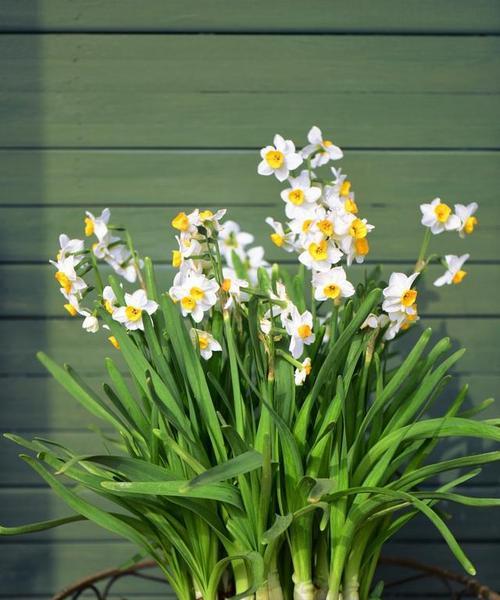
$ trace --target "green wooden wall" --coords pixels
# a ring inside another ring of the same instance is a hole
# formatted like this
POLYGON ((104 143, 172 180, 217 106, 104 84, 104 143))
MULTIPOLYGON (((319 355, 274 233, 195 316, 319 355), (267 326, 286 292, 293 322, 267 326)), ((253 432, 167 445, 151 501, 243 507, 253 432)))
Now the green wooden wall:
MULTIPOLYGON (((226 0, 1 0, 0 5, 0 337, 0 374, 1 380, 0 429, 55 437, 82 450, 95 450, 95 442, 85 432, 90 419, 45 374, 33 355, 37 348, 76 365, 98 383, 104 354, 111 352, 103 337, 80 334, 79 324, 64 317, 47 259, 53 255, 59 231, 79 234, 84 208, 111 206, 118 220, 127 221, 141 249, 159 261, 165 285, 171 274, 168 262, 172 241, 169 220, 176 211, 187 206, 229 207, 232 217, 243 222, 268 249, 270 258, 283 258, 266 240, 262 219, 281 210, 277 187, 256 175, 257 151, 277 131, 301 141, 311 124, 321 125, 346 151, 345 168, 352 175, 362 210, 375 225, 372 262, 382 258, 391 268, 406 269, 414 260, 421 233, 418 204, 439 195, 451 203, 480 201, 480 230, 465 243, 452 236, 436 239, 436 247, 457 253, 471 251, 470 275, 459 288, 429 291, 422 307, 426 322, 467 349, 457 381, 471 381, 470 403, 476 403, 500 389, 499 301, 500 75, 500 4, 499 0, 249 0, 245 3, 226 0)), ((133 553, 129 545, 86 524, 76 524, 65 529, 4 541, 0 544, 0 599, 46 598, 73 579, 100 568, 119 564, 133 553)), ((17 449, 3 439, 0 443, 0 521, 11 524, 51 517, 66 511, 16 456, 17 449)), ((452 526, 479 569, 479 578, 499 589, 500 512, 452 509, 452 526)), ((416 557, 452 568, 457 566, 437 534, 421 520, 408 528, 387 550, 391 554, 416 557)), ((500 471, 491 469, 481 474, 471 492, 500 495, 500 471)), ((160 598, 158 588, 143 594, 135 584, 131 598, 160 598)), ((422 587, 412 583, 401 597, 422 597, 422 587)), ((448 455, 464 453, 466 443, 445 448, 448 455)), ((431 589, 437 599, 444 589, 436 587, 431 589)), ((500 418, 499 407, 488 413, 500 418)))

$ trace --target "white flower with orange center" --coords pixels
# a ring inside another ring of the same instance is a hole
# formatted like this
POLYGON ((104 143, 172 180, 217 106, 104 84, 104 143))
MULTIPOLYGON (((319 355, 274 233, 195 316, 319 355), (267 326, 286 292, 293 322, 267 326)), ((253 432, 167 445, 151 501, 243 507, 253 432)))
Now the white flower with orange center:
POLYGON ((321 301, 331 300, 338 301, 343 298, 351 297, 355 292, 354 286, 348 281, 345 271, 343 267, 336 267, 324 272, 315 272, 312 279, 314 290, 314 296, 316 300, 321 301))
POLYGON ((125 325, 128 330, 144 330, 143 317, 144 312, 151 315, 157 310, 158 304, 154 301, 148 299, 146 293, 143 289, 139 289, 132 294, 126 293, 124 298, 125 300, 125 305, 115 309, 112 315, 113 319, 125 325))
POLYGON ((219 342, 209 333, 198 329, 192 328, 190 331, 190 336, 194 346, 198 348, 200 352, 201 357, 206 360, 210 359, 212 356, 214 351, 222 351, 222 348, 219 342))
POLYGON ((330 140, 324 139, 321 131, 317 126, 313 126, 308 133, 307 137, 309 142, 309 144, 303 148, 302 155, 305 159, 312 155, 311 164, 313 168, 319 167, 326 164, 331 160, 337 160, 343 157, 343 151, 330 140))
POLYGON ((87 237, 93 235, 94 235, 99 239, 97 240, 102 240, 108 233, 108 225, 110 217, 110 212, 109 208, 105 208, 102 212, 100 216, 97 217, 93 215, 94 214, 86 210, 86 216, 84 220, 85 228, 84 232, 87 237))
MULTIPOLYGON (((137 269, 130 251, 125 245, 118 245, 113 247, 109 247, 104 259, 114 270, 119 275, 131 283, 135 282, 137 278, 137 269)), ((139 261, 139 266, 142 266, 142 261, 139 261)))
POLYGON ((211 227, 216 230, 219 230, 221 226, 220 221, 226 214, 226 209, 220 209, 214 213, 210 210, 205 210, 199 211, 198 217, 199 221, 198 225, 204 226, 205 228, 211 227))
POLYGON ((261 149, 260 153, 262 160, 259 164, 257 170, 260 175, 270 176, 274 174, 278 180, 282 182, 288 178, 290 172, 298 167, 302 164, 303 160, 302 156, 296 152, 294 143, 290 140, 285 140, 281 135, 276 134, 273 140, 273 144, 265 147, 261 149))
POLYGON ((193 234, 197 233, 197 229, 200 224, 200 211, 196 209, 187 215, 185 212, 179 212, 171 221, 171 226, 184 234, 193 234))
POLYGON ((347 259, 347 264, 351 265, 354 259, 358 263, 362 263, 369 252, 369 244, 367 238, 368 234, 374 229, 374 226, 368 223, 366 219, 361 219, 352 214, 346 213, 345 218, 348 224, 347 230, 346 234, 342 237, 339 243, 342 250, 346 255, 347 259))
POLYGON ((312 344, 315 340, 315 335, 313 332, 313 320, 312 315, 308 310, 300 314, 296 308, 294 307, 285 323, 286 332, 290 335, 290 344, 289 349, 294 359, 298 359, 302 354, 304 350, 304 346, 312 344))
POLYGON ((458 230, 460 227, 460 219, 447 204, 443 203, 440 198, 436 198, 430 203, 420 205, 422 215, 421 224, 429 228, 433 234, 438 234, 445 231, 458 230))
POLYGON ((415 305, 417 297, 417 290, 411 288, 419 273, 414 273, 408 276, 403 273, 393 272, 390 277, 388 286, 383 291, 384 300, 382 306, 383 310, 388 313, 392 321, 392 314, 403 313, 408 315, 417 313, 415 305))
POLYGON ((455 204, 455 212, 457 216, 460 220, 460 225, 458 229, 460 237, 464 237, 468 235, 472 234, 475 228, 478 224, 478 220, 475 214, 478 208, 478 204, 474 202, 467 205, 459 204, 455 204))
POLYGON ((286 251, 287 252, 291 252, 295 250, 295 234, 290 231, 285 233, 283 226, 280 222, 276 221, 270 217, 266 217, 265 222, 273 229, 273 233, 270 236, 271 241, 278 247, 286 251))
POLYGON ((308 356, 302 363, 302 366, 295 369, 294 376, 294 381, 296 386, 301 386, 305 381, 307 377, 310 373, 312 369, 311 360, 308 356))
POLYGON ((190 315, 195 322, 199 323, 203 318, 205 312, 211 309, 217 301, 217 293, 220 287, 214 279, 210 279, 201 273, 191 269, 190 262, 184 262, 180 270, 176 275, 172 286, 169 291, 170 296, 175 302, 179 302, 183 316, 190 315))
POLYGON ((308 243, 304 251, 300 254, 298 258, 300 262, 310 269, 323 272, 329 270, 332 264, 338 263, 341 259, 343 255, 342 251, 337 247, 333 241, 325 238, 320 234, 308 243))
POLYGON ((241 288, 247 288, 249 284, 246 280, 238 278, 235 270, 228 267, 223 267, 223 280, 221 286, 222 291, 227 295, 227 300, 223 308, 228 308, 235 302, 240 302, 247 299, 247 294, 241 291, 241 288))
POLYGON ((306 209, 317 202, 321 196, 321 189, 316 186, 312 187, 308 171, 301 172, 298 177, 289 179, 290 187, 281 192, 281 199, 286 203, 285 211, 288 218, 292 219, 299 215, 306 209))
POLYGON ((444 285, 457 284, 461 283, 467 274, 467 272, 462 268, 464 264, 468 259, 470 255, 468 253, 461 256, 451 255, 446 255, 444 258, 445 264, 447 269, 443 275, 434 281, 434 286, 440 287, 444 285))
POLYGON ((60 286, 60 290, 64 297, 69 300, 73 297, 77 300, 81 299, 82 293, 88 286, 82 278, 78 276, 75 270, 75 258, 72 256, 68 256, 59 261, 50 261, 51 264, 55 266, 57 270, 54 276, 60 286))
POLYGON ((299 246, 305 248, 308 244, 311 241, 318 236, 319 229, 315 226, 317 222, 326 218, 326 210, 316 204, 311 204, 300 213, 296 215, 293 219, 288 222, 289 229, 297 236, 297 242, 299 246))
POLYGON ((57 255, 57 259, 58 261, 69 256, 73 256, 76 262, 80 261, 84 255, 84 241, 79 239, 71 239, 65 234, 61 234, 59 237, 59 241, 60 249, 57 255))

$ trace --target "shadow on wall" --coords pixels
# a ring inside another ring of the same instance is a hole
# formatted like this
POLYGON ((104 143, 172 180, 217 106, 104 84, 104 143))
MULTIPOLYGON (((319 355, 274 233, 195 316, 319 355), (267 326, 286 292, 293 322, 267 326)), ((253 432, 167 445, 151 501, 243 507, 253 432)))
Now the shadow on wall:
MULTIPOLYGON (((3 170, 0 185, 0 273, 0 337, 2 341, 0 369, 0 432, 11 431, 27 437, 43 433, 51 427, 49 409, 40 410, 42 404, 46 403, 48 378, 34 373, 25 360, 27 347, 33 352, 46 346, 49 323, 43 318, 47 286, 50 282, 48 276, 34 288, 29 276, 30 266, 11 256, 7 232, 15 221, 29 220, 32 205, 44 203, 43 152, 33 150, 43 146, 43 78, 41 37, 29 34, 15 36, 9 34, 0 39, 3 70, 0 74, 3 89, 0 98, 0 160, 11 167, 3 170), (19 172, 26 175, 30 187, 28 197, 23 197, 14 183, 19 180, 19 172), (26 425, 26 416, 35 404, 38 417, 35 430, 26 425), (28 312, 25 299, 30 296, 37 299, 29 305, 39 305, 39 315, 28 312)), ((23 450, 2 437, 0 441, 0 523, 10 525, 51 518, 53 514, 52 501, 47 494, 39 493, 43 483, 17 455, 23 450)), ((0 591, 7 597, 35 594, 53 589, 53 554, 45 533, 35 538, 0 538, 0 591)), ((44 229, 42 210, 42 222, 36 223, 39 228, 44 229)), ((45 263, 45 257, 40 256, 40 262, 45 263)))

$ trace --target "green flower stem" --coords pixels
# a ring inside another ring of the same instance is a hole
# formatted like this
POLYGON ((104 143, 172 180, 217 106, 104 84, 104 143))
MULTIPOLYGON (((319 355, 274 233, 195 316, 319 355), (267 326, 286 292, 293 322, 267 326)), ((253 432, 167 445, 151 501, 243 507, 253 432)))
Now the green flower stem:
POLYGON ((425 258, 428 250, 429 245, 432 235, 430 228, 426 227, 423 239, 415 267, 415 272, 420 272, 426 267, 426 262, 425 258))
POLYGON ((130 233, 125 228, 127 246, 131 253, 135 269, 142 289, 146 290, 146 286, 140 267, 139 262, 137 258, 137 253, 134 246, 130 233))

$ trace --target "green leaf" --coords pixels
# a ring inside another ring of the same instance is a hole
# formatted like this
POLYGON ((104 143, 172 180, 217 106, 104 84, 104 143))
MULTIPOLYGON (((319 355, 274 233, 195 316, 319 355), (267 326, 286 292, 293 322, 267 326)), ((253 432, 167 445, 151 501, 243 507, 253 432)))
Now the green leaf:
POLYGON ((269 529, 263 533, 262 540, 262 544, 269 544, 277 539, 288 529, 294 518, 292 513, 288 513, 285 515, 276 515, 273 525, 269 529))
POLYGON ((87 520, 87 518, 81 515, 74 515, 67 517, 39 522, 20 526, 8 527, 0 525, 0 536, 7 536, 23 534, 28 534, 47 530, 71 523, 79 521, 87 520))
POLYGON ((216 483, 239 476, 252 471, 261 467, 263 463, 263 459, 262 454, 254 450, 250 450, 231 459, 223 463, 217 465, 205 471, 191 480, 183 491, 191 490, 199 486, 216 483))
POLYGON ((242 508, 239 492, 231 485, 219 483, 200 486, 184 491, 189 481, 185 480, 178 480, 176 481, 141 481, 125 482, 103 481, 101 484, 105 489, 126 494, 134 494, 158 496, 186 497, 191 498, 200 498, 218 501, 226 503, 240 509, 242 508))

